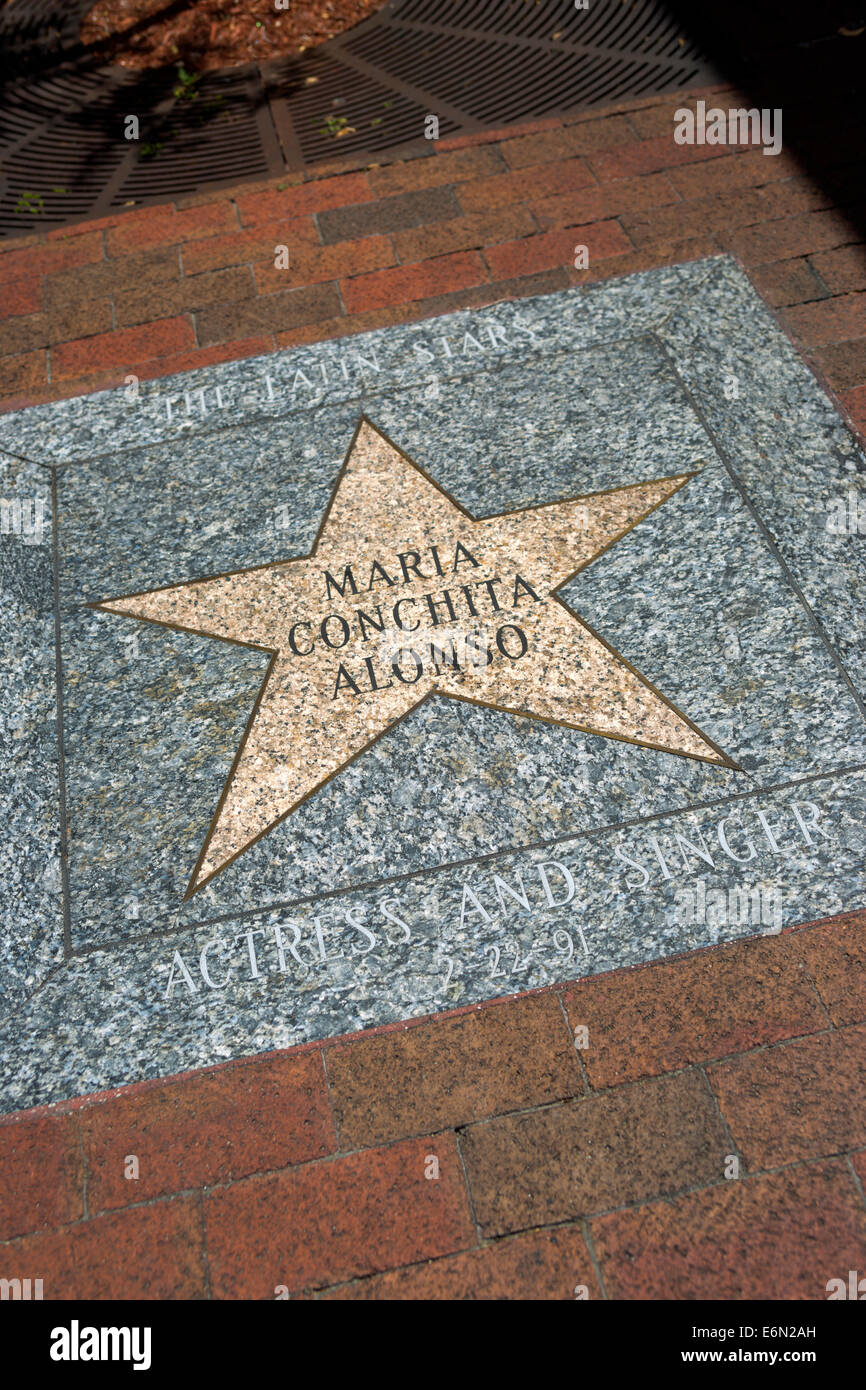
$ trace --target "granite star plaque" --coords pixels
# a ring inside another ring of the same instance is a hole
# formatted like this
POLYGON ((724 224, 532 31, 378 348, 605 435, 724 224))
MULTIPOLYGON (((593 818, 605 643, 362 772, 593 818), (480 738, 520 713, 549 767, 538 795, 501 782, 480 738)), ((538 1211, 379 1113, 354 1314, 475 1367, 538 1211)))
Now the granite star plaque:
POLYGON ((441 1011, 804 921, 860 905, 864 889, 864 574, 859 531, 837 521, 864 468, 856 442, 733 261, 722 257, 213 368, 13 414, 1 420, 3 525, 0 547, 7 745, 1 958, 6 1110, 441 1011))

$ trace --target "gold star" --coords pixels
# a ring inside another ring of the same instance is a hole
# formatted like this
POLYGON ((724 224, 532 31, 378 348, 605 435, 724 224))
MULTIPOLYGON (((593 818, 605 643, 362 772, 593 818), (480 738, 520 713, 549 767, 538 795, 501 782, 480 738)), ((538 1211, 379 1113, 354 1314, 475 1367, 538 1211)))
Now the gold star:
POLYGON ((695 475, 682 474, 480 519, 474 518, 362 415, 309 555, 94 603, 90 607, 268 651, 270 662, 187 890, 189 898, 424 699, 437 694, 728 767, 737 766, 557 596, 556 591, 695 475))

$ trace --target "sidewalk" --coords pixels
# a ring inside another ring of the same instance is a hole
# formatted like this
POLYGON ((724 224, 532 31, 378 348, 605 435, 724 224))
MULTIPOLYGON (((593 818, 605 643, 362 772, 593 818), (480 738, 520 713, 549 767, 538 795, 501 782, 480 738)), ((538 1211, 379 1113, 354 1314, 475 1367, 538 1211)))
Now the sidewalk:
MULTIPOLYGON (((326 167, 302 183, 283 179, 136 211, 0 246, 0 283, 4 285, 0 345, 0 405, 5 410, 123 384, 130 372, 142 379, 287 347, 727 251, 742 260, 753 282, 859 428, 866 422, 866 258, 861 235, 832 196, 816 186, 787 151, 770 157, 755 149, 673 144, 673 112, 680 103, 665 97, 624 110, 438 142, 430 157, 366 168, 326 167), (574 270, 574 246, 589 248, 589 270, 574 270), (290 268, 274 269, 275 247, 289 247, 290 268)), ((838 200, 851 197, 860 174, 846 169, 846 148, 840 141, 837 171, 827 170, 838 200)), ((739 104, 736 92, 703 93, 720 104, 739 104)))
MULTIPOLYGON (((45 1279, 45 1298, 253 1298, 826 1299, 826 1281, 866 1267, 866 909, 516 995, 503 979, 504 997, 111 1090, 0 1116, 0 1277, 45 1279)), ((682 103, 665 98, 610 112, 438 143, 429 156, 391 165, 327 168, 311 179, 237 188, 0 245, 0 406, 4 412, 302 345, 726 253, 733 255, 855 428, 866 433, 866 244, 842 206, 811 181, 790 154, 672 143, 672 112, 682 103), (589 270, 574 269, 575 247, 589 248, 589 270), (289 269, 274 269, 276 247, 289 247, 289 269)), ((857 187, 841 147, 832 187, 857 187)), ((790 735, 798 758, 808 744, 806 718, 790 735)), ((663 954, 646 917, 647 953, 663 954)), ((80 532, 100 508, 87 497, 80 532)), ((734 93, 714 92, 718 105, 739 104, 734 93)), ((826 766, 845 773, 838 749, 826 766)))

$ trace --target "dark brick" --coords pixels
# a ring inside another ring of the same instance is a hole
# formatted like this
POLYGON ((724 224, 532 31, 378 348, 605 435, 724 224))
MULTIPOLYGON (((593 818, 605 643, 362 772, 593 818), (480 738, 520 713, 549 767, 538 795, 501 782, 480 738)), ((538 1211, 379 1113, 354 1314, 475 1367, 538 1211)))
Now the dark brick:
POLYGON ((464 1132, 462 1144, 476 1217, 486 1235, 569 1219, 710 1182, 721 1176, 730 1143, 702 1075, 692 1072, 657 1078, 538 1111, 495 1119, 472 1126, 464 1132))
POLYGON ((790 944, 803 960, 834 1024, 838 1026, 859 1022, 866 1019, 866 911, 849 915, 837 922, 790 934, 790 944))
POLYGON ((483 1008, 472 1013, 329 1048, 326 1055, 330 1091, 343 1148, 359 1148, 410 1135, 455 1127, 483 1117, 571 1096, 584 1090, 575 1052, 558 1000, 550 994, 483 1008))
POLYGON ((111 306, 108 300, 80 300, 76 303, 71 303, 50 312, 0 322, 0 353, 4 354, 23 351, 73 339, 111 331, 113 324, 111 306))
POLYGON ((118 291, 154 289, 167 281, 179 279, 180 273, 179 250, 175 247, 155 248, 139 254, 112 260, 106 260, 83 266, 74 270, 53 274, 45 280, 45 295, 46 309, 52 313, 60 313, 77 307, 83 300, 109 299, 118 291))
POLYGON ((47 354, 43 349, 28 353, 0 358, 0 396, 11 396, 18 393, 25 393, 43 386, 47 380, 47 354))
POLYGON ((866 1140, 866 1027, 860 1026, 792 1041, 710 1067, 708 1075, 738 1147, 750 1169, 771 1167, 862 1145, 866 1140))
POLYGON ((590 1045, 581 1052, 592 1086, 609 1086, 668 1071, 826 1027, 824 1012, 789 937, 772 938, 724 945, 680 961, 663 962, 580 982, 565 997, 571 1027, 586 1026, 590 1045))
POLYGON ((674 188, 685 199, 699 198, 739 188, 761 186, 774 181, 802 175, 804 171, 797 159, 784 150, 778 156, 765 156, 761 150, 748 150, 733 153, 725 151, 724 156, 708 163, 671 169, 668 176, 674 188))
POLYGON ((315 1163, 269 1177, 251 1178, 210 1194, 205 1198, 207 1245, 214 1296, 230 1298, 272 1298, 277 1285, 285 1285, 292 1292, 447 1254, 476 1244, 460 1162, 452 1135, 400 1143, 334 1160, 315 1163), (425 1177, 425 1167, 431 1172, 430 1158, 439 1158, 439 1179, 425 1177))
POLYGON ((0 1122, 0 1240, 77 1220, 83 1213, 81 1185, 82 1180, 77 1121, 72 1114, 44 1114, 12 1116, 0 1122))
POLYGON ((697 235, 718 230, 725 231, 827 206, 828 198, 809 180, 799 179, 769 185, 764 188, 739 190, 702 199, 679 202, 666 207, 623 214, 622 225, 636 246, 674 236, 697 235))
POLYGON ((583 1285, 589 1298, 598 1300, 602 1295, 581 1230, 573 1226, 506 1237, 480 1248, 376 1276, 326 1292, 323 1298, 345 1300, 524 1300, 574 1300, 576 1286, 583 1285))
POLYGON ((748 265, 804 255, 857 240, 857 232, 845 217, 835 212, 825 211, 808 213, 799 216, 779 219, 759 226, 717 233, 720 245, 736 254, 748 265))
POLYGON ((319 213, 317 220, 323 243, 330 244, 347 241, 355 241, 368 236, 450 219, 458 215, 460 210, 449 189, 435 188, 319 213))
POLYGON ((618 148, 590 155, 587 159, 594 176, 602 183, 621 178, 673 168, 679 165, 716 159, 727 153, 727 147, 704 145, 682 145, 674 143, 672 126, 669 134, 624 145, 618 148))
POLYGON ((205 347, 236 338, 289 329, 297 325, 338 315, 341 307, 337 290, 331 283, 286 291, 232 304, 212 306, 196 313, 195 317, 199 346, 205 347))
POLYGON ((799 258, 753 267, 749 274, 752 282, 770 304, 778 307, 826 297, 827 291, 824 284, 820 281, 806 258, 799 258))
POLYGON ((212 304, 254 297, 254 282, 249 266, 239 266, 166 281, 147 287, 116 292, 114 298, 117 327, 121 328, 204 308, 212 304))
POLYGON ((368 177, 370 185, 377 197, 381 198, 485 176, 503 171, 505 167, 498 151, 493 146, 480 146, 447 153, 439 152, 428 158, 419 158, 383 166, 369 170, 368 177))
POLYGON ((790 307, 784 311, 782 317, 788 328, 807 346, 823 345, 848 339, 866 337, 866 293, 851 293, 817 302, 790 307))
POLYGON ((742 1178, 676 1199, 600 1217, 590 1227, 608 1295, 616 1299, 665 1300, 826 1300, 828 1279, 847 1276, 848 1269, 866 1269, 866 1212, 845 1165, 838 1161, 750 1179, 742 1178))
POLYGON ((664 174, 654 174, 644 177, 618 180, 603 186, 591 186, 576 192, 531 201, 530 206, 541 228, 551 229, 588 223, 618 216, 625 212, 646 207, 655 207, 680 201, 664 174))
POLYGON ((833 387, 838 390, 845 390, 866 384, 866 340, 853 340, 838 344, 832 344, 816 351, 812 355, 819 368, 833 387))
POLYGON ((598 119, 584 121, 574 125, 509 140, 498 147, 512 170, 622 146, 635 138, 627 117, 619 114, 598 119))
POLYGON ((832 294, 838 294, 866 289, 866 245, 860 244, 841 247, 834 250, 818 253, 810 257, 810 263, 832 294))

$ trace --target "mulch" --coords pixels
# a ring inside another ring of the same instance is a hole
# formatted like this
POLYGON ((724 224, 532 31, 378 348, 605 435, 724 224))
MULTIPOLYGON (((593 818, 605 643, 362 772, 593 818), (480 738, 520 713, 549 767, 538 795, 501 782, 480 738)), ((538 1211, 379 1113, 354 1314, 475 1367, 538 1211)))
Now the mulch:
POLYGON ((197 72, 302 53, 359 23, 383 6, 384 0, 288 0, 283 9, 276 0, 99 0, 84 18, 80 35, 85 45, 94 46, 112 62, 131 69, 145 69, 180 63, 197 72))

